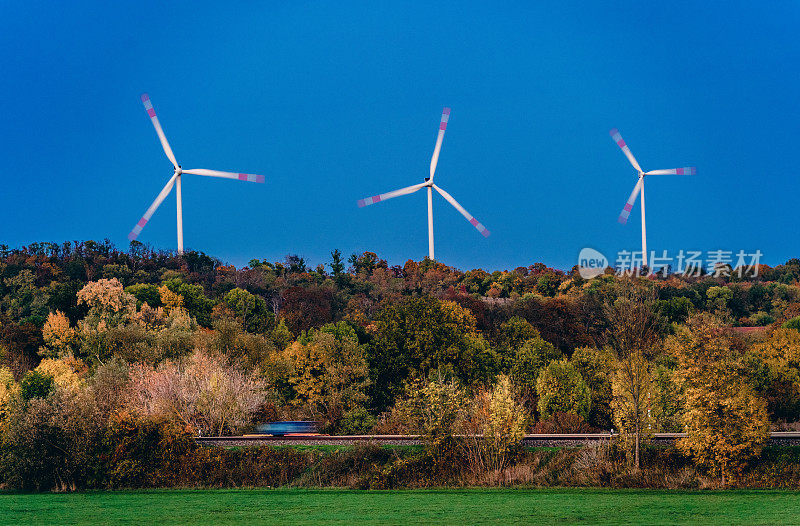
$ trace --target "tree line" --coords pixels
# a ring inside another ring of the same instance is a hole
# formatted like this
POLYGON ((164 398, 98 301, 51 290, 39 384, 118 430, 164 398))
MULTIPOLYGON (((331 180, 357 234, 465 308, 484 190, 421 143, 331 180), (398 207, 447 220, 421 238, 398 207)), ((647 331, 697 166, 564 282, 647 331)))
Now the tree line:
POLYGON ((82 459, 126 425, 146 429, 160 422, 197 436, 250 432, 258 422, 287 419, 314 419, 330 434, 418 432, 428 437, 430 462, 444 462, 455 435, 479 433, 488 440, 466 445, 471 463, 498 470, 510 463, 522 433, 619 430, 631 464, 639 468, 641 446, 653 432, 687 431, 680 450, 708 472, 724 479, 736 478, 760 452, 771 428, 790 428, 800 417, 800 260, 775 267, 760 266, 757 279, 745 280, 729 275, 618 277, 611 271, 590 280, 582 279, 575 268, 565 272, 537 264, 508 271, 459 270, 428 259, 393 267, 373 253, 353 254, 347 260, 335 249, 328 264, 310 268, 302 257, 288 255, 282 263, 255 259, 240 270, 204 254, 154 251, 135 241, 124 253, 109 242, 40 243, 14 250, 0 245, 0 464, 6 480, 24 480, 24 474, 47 472, 50 487, 78 477, 82 459), (40 450, 52 451, 53 457, 41 458, 40 450))

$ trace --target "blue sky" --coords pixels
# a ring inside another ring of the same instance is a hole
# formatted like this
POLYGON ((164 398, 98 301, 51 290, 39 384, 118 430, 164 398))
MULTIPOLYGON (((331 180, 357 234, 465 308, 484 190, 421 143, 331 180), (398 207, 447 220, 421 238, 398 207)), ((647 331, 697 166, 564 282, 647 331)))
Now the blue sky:
MULTIPOLYGON (((1 90, 4 106, 0 156, 5 161, 1 241, 13 246, 38 241, 108 238, 125 248, 127 234, 173 173, 138 97, 148 91, 179 162, 185 167, 266 174, 266 185, 184 176, 184 244, 241 266, 253 257, 277 260, 296 252, 314 264, 328 261, 330 250, 374 251, 395 265, 427 255, 425 192, 358 209, 357 199, 422 182, 427 172, 443 105, 453 108, 435 180, 493 232, 486 240, 438 195, 434 203, 437 259, 460 268, 508 269, 540 261, 561 268, 572 267, 582 246, 591 246, 608 255, 640 246, 638 203, 626 227, 615 220, 636 181, 635 173, 607 133, 617 126, 645 170, 697 165, 697 176, 655 176, 647 181, 648 246, 653 250, 762 250, 765 263, 776 264, 796 256, 798 176, 795 169, 800 117, 800 41, 796 33, 800 4, 793 2, 750 3, 652 2, 396 2, 272 2, 224 4, 219 2, 33 2, 6 3, 0 18, 1 90)), ((161 248, 176 247, 174 192, 146 226, 139 240, 161 248)))

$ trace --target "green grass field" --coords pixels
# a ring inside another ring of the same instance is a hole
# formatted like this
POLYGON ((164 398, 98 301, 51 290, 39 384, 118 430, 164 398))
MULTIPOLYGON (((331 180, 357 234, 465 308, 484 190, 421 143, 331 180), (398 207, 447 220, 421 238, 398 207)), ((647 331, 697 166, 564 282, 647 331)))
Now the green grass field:
POLYGON ((449 490, 371 491, 279 489, 275 490, 210 490, 99 492, 72 494, 28 494, 0 493, 0 523, 5 524, 195 524, 260 524, 349 523, 364 522, 388 524, 431 523, 522 523, 553 524, 576 523, 601 524, 800 524, 800 493, 779 491, 688 492, 684 491, 549 489, 537 490, 495 490, 489 489, 449 490))

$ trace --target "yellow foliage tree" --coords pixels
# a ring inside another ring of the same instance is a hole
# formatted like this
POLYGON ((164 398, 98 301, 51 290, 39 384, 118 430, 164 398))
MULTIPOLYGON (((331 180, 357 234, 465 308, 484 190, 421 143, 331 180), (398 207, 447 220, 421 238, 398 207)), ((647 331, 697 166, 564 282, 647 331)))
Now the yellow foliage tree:
POLYGON ((53 359, 47 358, 42 360, 35 370, 41 373, 46 374, 52 377, 55 384, 60 387, 72 390, 78 389, 84 385, 84 381, 76 371, 82 369, 83 362, 74 358, 70 357, 66 358, 53 359))
POLYGON ((136 298, 123 290, 123 285, 115 278, 110 279, 103 279, 87 283, 77 294, 78 304, 86 304, 90 309, 89 314, 80 324, 82 333, 95 329, 102 330, 125 323, 136 310, 136 298))
POLYGON ((132 315, 132 322, 149 331, 158 331, 163 329, 167 324, 166 316, 163 308, 161 307, 151 308, 147 302, 143 303, 138 311, 132 315))
POLYGON ((769 435, 769 424, 765 401, 758 397, 746 380, 747 373, 743 359, 743 351, 716 319, 705 313, 692 318, 666 344, 678 360, 677 376, 685 389, 685 406, 684 423, 687 436, 678 443, 680 448, 713 474, 720 477, 723 485, 740 474, 750 459, 759 454, 769 435))
POLYGON ((431 380, 416 379, 406 384, 406 396, 398 401, 392 411, 395 417, 406 426, 406 432, 412 432, 421 433, 428 445, 433 448, 451 438, 453 434, 462 429, 468 413, 469 403, 465 390, 455 378, 447 378, 440 372, 431 374, 431 380))
POLYGON ((168 313, 175 309, 179 309, 183 307, 184 299, 181 295, 170 290, 166 285, 163 285, 158 289, 161 301, 163 303, 165 311, 168 313))
MULTIPOLYGON (((655 394, 649 363, 641 353, 634 353, 623 360, 617 360, 611 378, 612 397, 611 406, 614 423, 619 431, 624 442, 630 447, 638 449, 640 443, 653 433, 652 404, 655 394)), ((638 467, 638 454, 635 454, 635 461, 638 467)))
POLYGON ((305 409, 313 416, 321 416, 327 418, 329 423, 334 423, 346 412, 360 406, 367 400, 365 390, 369 383, 369 371, 363 348, 359 346, 357 336, 351 327, 345 322, 323 326, 320 330, 311 330, 309 334, 290 345, 283 352, 281 356, 291 364, 291 372, 288 379, 297 394, 296 405, 305 409))
POLYGON ((514 449, 520 444, 524 434, 527 417, 524 406, 517 400, 511 380, 507 375, 500 375, 492 389, 481 390, 475 397, 471 415, 473 431, 480 435, 466 442, 474 468, 482 471, 502 469, 508 464, 514 449))
POLYGON ((129 305, 128 296, 132 297, 131 295, 124 292, 122 284, 115 278, 111 279, 102 279, 87 283, 77 294, 78 304, 82 303, 87 305, 91 308, 99 309, 112 312, 118 312, 129 305))
POLYGON ((800 370, 800 331, 793 329, 785 329, 779 328, 774 331, 770 338, 754 346, 754 348, 764 359, 767 363, 776 367, 789 369, 800 370))
POLYGON ((44 355, 50 357, 58 356, 69 352, 77 341, 77 333, 75 329, 70 326, 70 322, 67 316, 62 312, 57 310, 55 313, 51 312, 48 317, 42 329, 42 334, 45 344, 44 355))
POLYGON ((11 400, 12 394, 16 386, 11 370, 6 367, 0 367, 0 423, 2 423, 5 417, 7 404, 11 400))
POLYGON ((612 406, 614 417, 623 433, 632 435, 634 444, 634 463, 636 468, 640 468, 640 449, 641 435, 648 430, 649 406, 652 399, 651 393, 652 379, 648 357, 652 355, 658 341, 659 319, 655 312, 656 293, 650 286, 631 280, 620 282, 616 288, 616 299, 606 304, 605 311, 610 327, 607 332, 609 342, 616 355, 616 371, 612 384, 613 401, 612 406))
POLYGON ((753 349, 763 361, 769 372, 767 381, 768 385, 764 392, 772 418, 794 421, 800 413, 800 331, 789 328, 781 328, 774 331, 768 339, 755 345, 753 349))

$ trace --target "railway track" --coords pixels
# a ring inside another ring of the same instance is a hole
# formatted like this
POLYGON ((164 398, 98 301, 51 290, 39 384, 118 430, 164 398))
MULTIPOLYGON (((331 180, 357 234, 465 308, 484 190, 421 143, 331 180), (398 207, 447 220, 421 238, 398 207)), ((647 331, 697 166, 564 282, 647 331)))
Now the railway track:
MULTIPOLYGON (((260 435, 237 436, 195 437, 196 442, 201 445, 223 447, 269 445, 275 446, 288 445, 349 445, 369 443, 380 445, 421 445, 420 435, 357 435, 343 436, 321 435, 290 435, 282 436, 260 435)), ((611 440, 619 435, 608 433, 574 433, 570 434, 540 434, 524 435, 523 445, 544 447, 553 446, 568 447, 597 444, 611 440)), ((770 440, 771 445, 800 445, 800 432, 772 432, 770 440)), ((685 433, 654 433, 649 438, 650 442, 667 444, 685 436, 685 433)))

